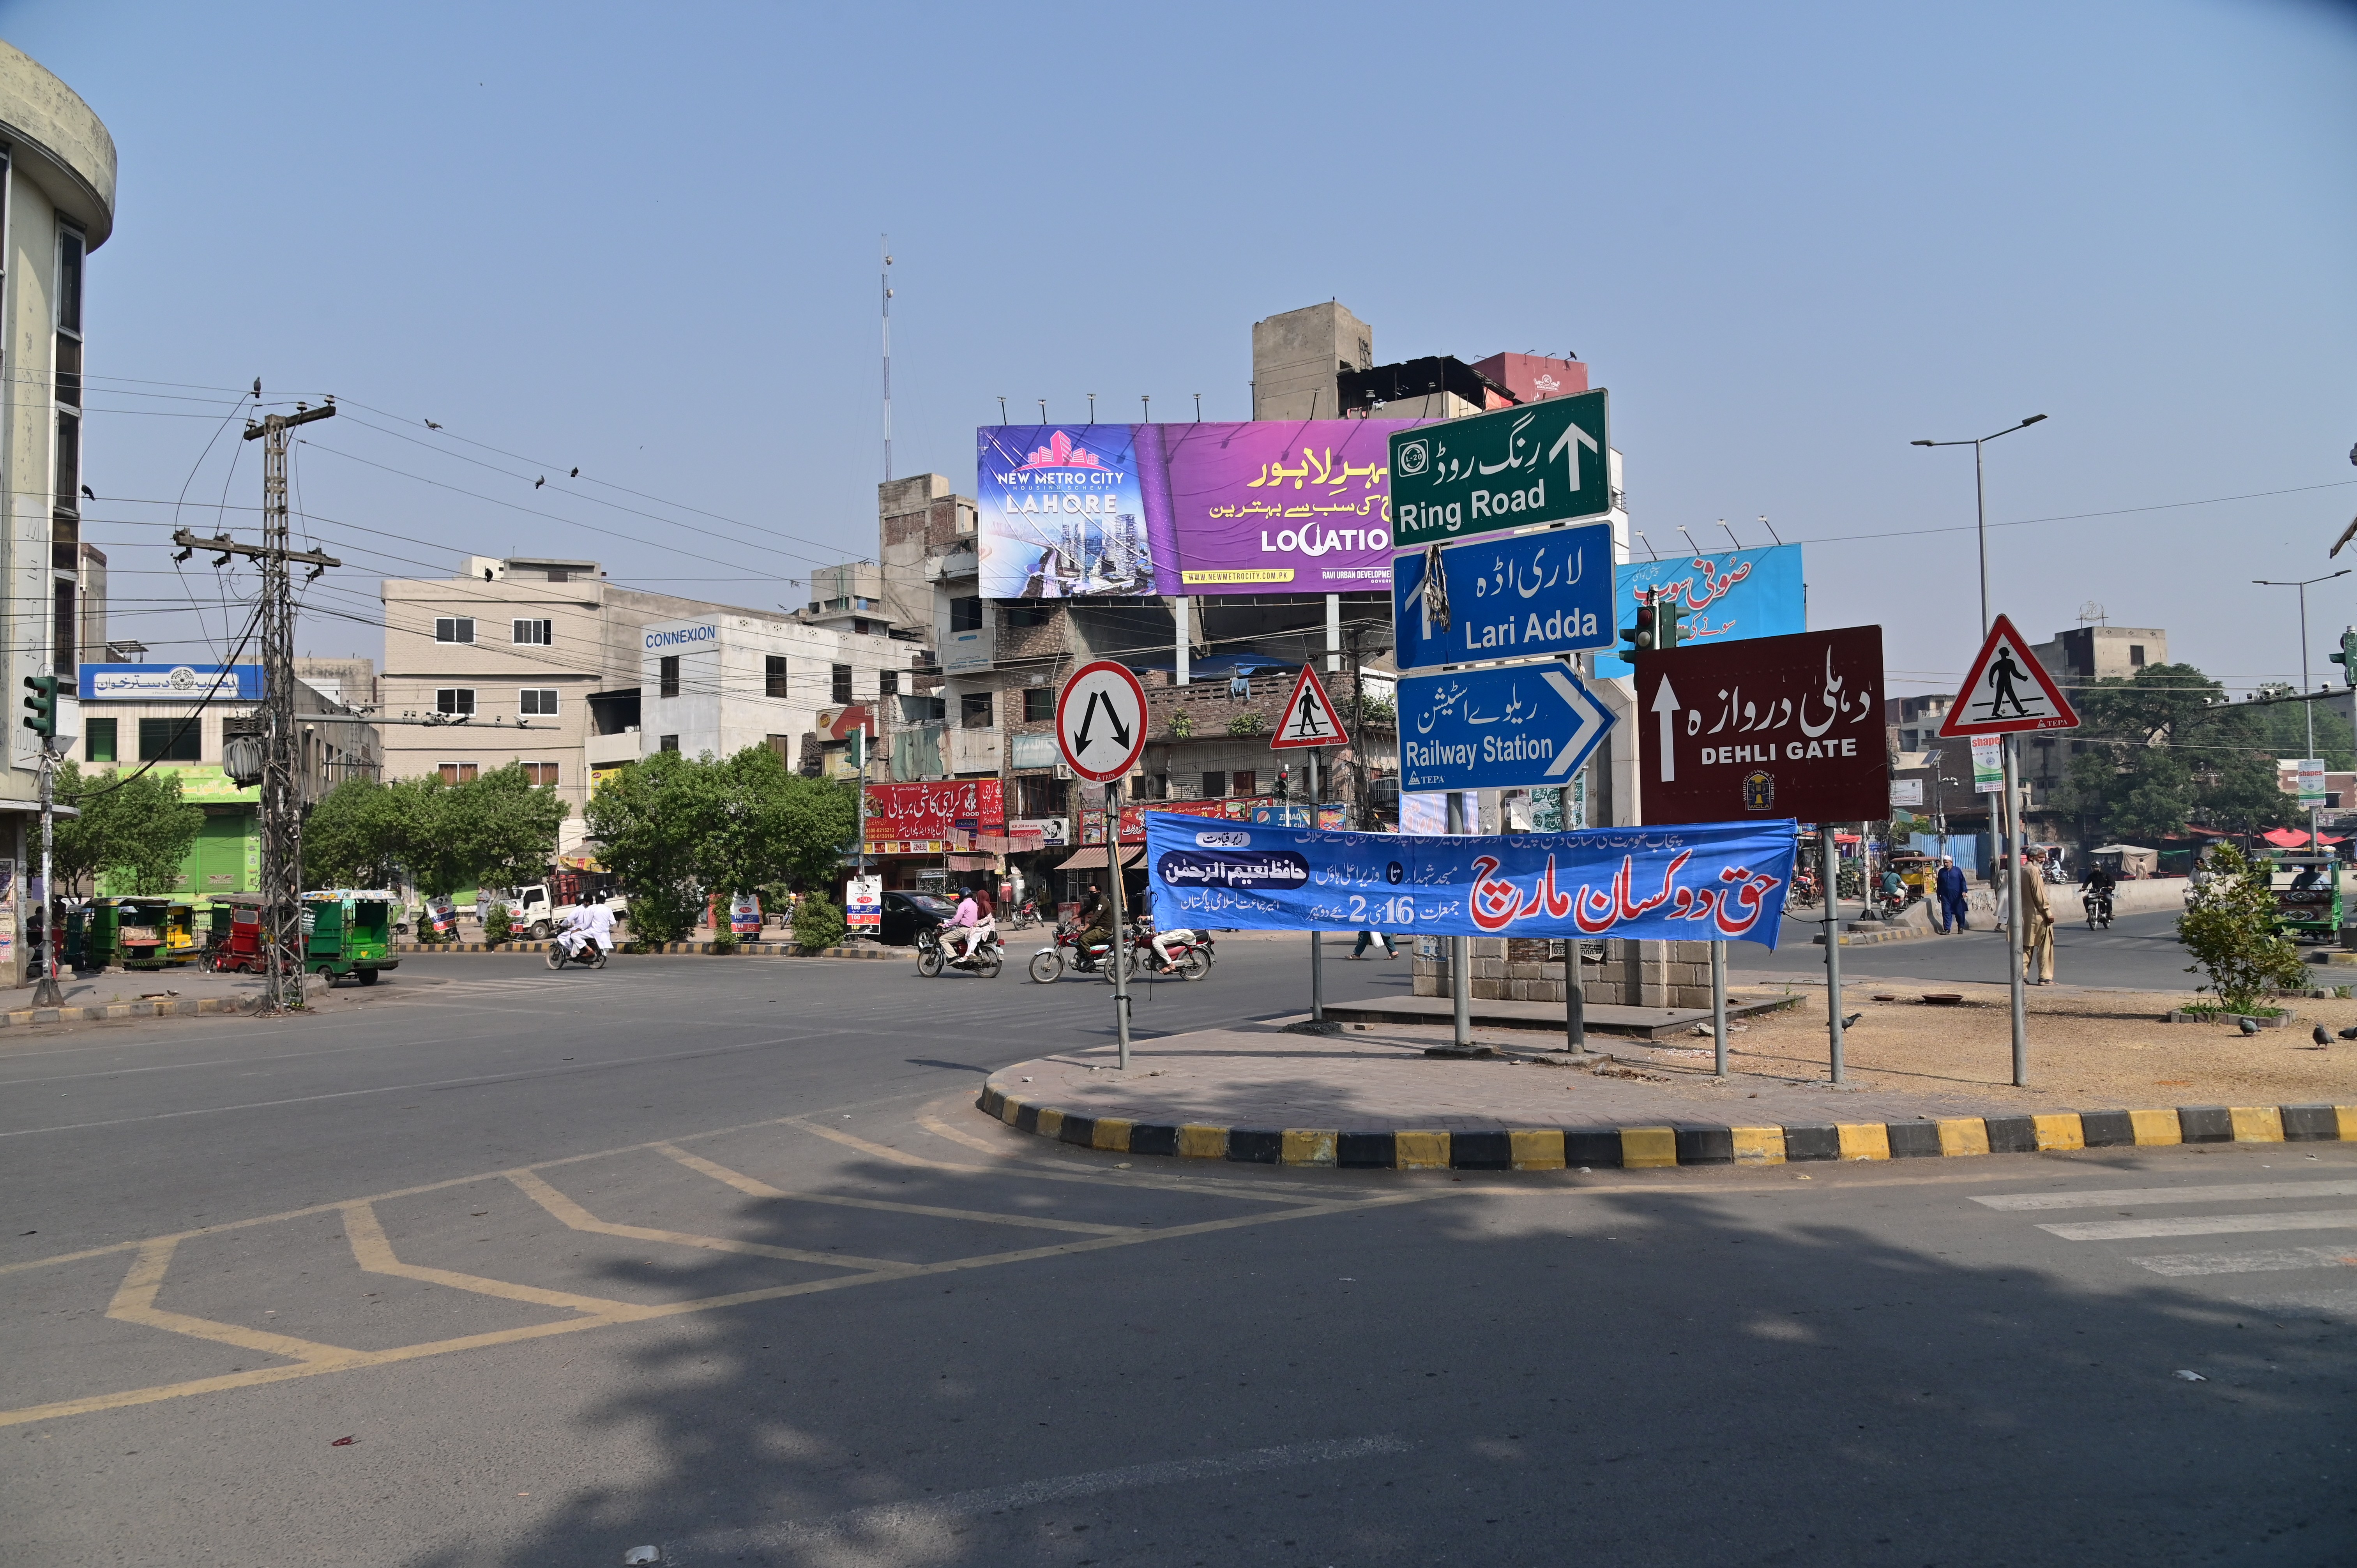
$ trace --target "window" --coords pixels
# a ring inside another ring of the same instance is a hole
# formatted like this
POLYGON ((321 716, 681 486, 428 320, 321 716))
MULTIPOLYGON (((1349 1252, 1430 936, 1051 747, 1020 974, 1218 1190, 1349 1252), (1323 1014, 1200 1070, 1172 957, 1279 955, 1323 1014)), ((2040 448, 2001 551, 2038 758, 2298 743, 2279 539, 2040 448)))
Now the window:
POLYGON ((78 511, 80 419, 78 415, 60 410, 56 416, 56 504, 60 510, 78 511))
POLYGON ((1208 770, 1201 773, 1201 797, 1205 799, 1218 799, 1226 795, 1226 774, 1222 771, 1208 770))
POLYGON ((199 714, 174 717, 144 717, 138 720, 139 761, 200 761, 202 722, 199 714))
POLYGON ((80 435, 81 399, 82 307, 84 241, 80 231, 61 227, 59 232, 55 302, 55 440, 56 508, 62 512, 79 513, 80 435))
POLYGON ((533 786, 554 788, 560 782, 559 772, 559 764, 554 761, 541 762, 525 762, 522 763, 528 783, 533 786))
POLYGON ((109 717, 86 719, 86 760, 92 762, 113 762, 118 760, 118 719, 109 717))
POLYGON ((680 656, 662 656, 659 660, 659 696, 664 698, 678 697, 680 691, 680 656))
POLYGON ((1045 818, 1064 815, 1066 780, 1050 776, 1043 777, 1025 776, 1015 780, 1018 790, 1018 815, 1028 818, 1045 818))
POLYGON ((2132 668, 2143 668, 2147 661, 2146 648, 2142 645, 2128 645, 2128 660, 2132 668))
POLYGON ((475 781, 479 775, 479 765, 472 762, 443 762, 438 765, 438 772, 443 782, 447 785, 453 785, 475 781))
POLYGON ((512 623, 512 642, 517 645, 550 645, 553 641, 553 622, 549 619, 515 619, 512 623))
POLYGON ((54 616, 53 666, 59 675, 71 681, 77 661, 76 583, 70 579, 54 579, 54 616))
POLYGON ((1023 693, 1023 717, 1026 722, 1052 722, 1054 715, 1056 692, 1050 687, 1027 687, 1023 693))
POLYGON ((554 716, 557 713, 557 689, 522 689, 520 693, 521 700, 520 712, 522 716, 554 716))
POLYGON ((770 750, 777 757, 780 763, 791 768, 793 764, 792 736, 783 735, 770 735, 765 737, 765 743, 770 750))
POLYGON ((475 621, 470 618, 442 618, 436 620, 436 640, 439 643, 453 643, 472 644, 475 640, 475 621))
POLYGON ((1047 624, 1055 613, 1051 606, 1037 601, 1027 600, 1007 604, 1004 612, 1008 628, 1027 628, 1047 624))
POLYGON ((1232 791, 1236 796, 1249 796, 1256 794, 1256 772, 1253 770, 1238 770, 1233 774, 1232 791))
POLYGON ((765 695, 770 698, 785 700, 790 694, 788 661, 784 656, 768 655, 765 659, 765 695))
POLYGON ((983 692, 962 693, 960 700, 961 725, 968 729, 991 727, 993 712, 992 693, 983 692))
POLYGON ((982 601, 979 596, 960 596, 950 599, 950 629, 952 633, 963 631, 979 630, 983 624, 982 601))
POLYGON ((659 740, 659 750, 671 753, 678 753, 680 736, 674 734, 662 736, 659 740))
POLYGON ((551 568, 546 571, 546 580, 553 583, 564 583, 570 581, 571 575, 569 569, 560 568, 551 568))
POLYGON ((896 696, 899 693, 899 671, 888 670, 878 671, 878 696, 896 696))
POLYGON ((472 688, 446 689, 436 689, 436 712, 448 715, 472 715, 476 711, 476 693, 472 688))
POLYGON ((852 686, 853 666, 838 663, 832 665, 831 700, 836 704, 846 704, 854 701, 852 686))

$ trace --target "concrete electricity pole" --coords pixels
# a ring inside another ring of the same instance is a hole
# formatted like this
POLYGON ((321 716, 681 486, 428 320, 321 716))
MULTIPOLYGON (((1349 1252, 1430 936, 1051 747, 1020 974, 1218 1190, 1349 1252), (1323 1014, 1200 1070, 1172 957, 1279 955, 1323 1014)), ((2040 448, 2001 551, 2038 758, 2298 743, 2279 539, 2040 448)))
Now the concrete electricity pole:
POLYGON ((200 548, 253 558, 262 570, 260 624, 264 685, 264 771, 261 784, 264 933, 267 954, 264 979, 269 1010, 275 1013, 302 1007, 305 946, 301 922, 300 800, 296 777, 297 737, 295 730, 291 564, 308 564, 313 577, 341 562, 318 552, 291 550, 287 516, 287 431, 337 413, 331 401, 318 409, 298 406, 296 414, 267 414, 245 426, 244 439, 264 441, 264 544, 242 545, 222 535, 206 539, 178 530, 173 540, 186 553, 200 548))

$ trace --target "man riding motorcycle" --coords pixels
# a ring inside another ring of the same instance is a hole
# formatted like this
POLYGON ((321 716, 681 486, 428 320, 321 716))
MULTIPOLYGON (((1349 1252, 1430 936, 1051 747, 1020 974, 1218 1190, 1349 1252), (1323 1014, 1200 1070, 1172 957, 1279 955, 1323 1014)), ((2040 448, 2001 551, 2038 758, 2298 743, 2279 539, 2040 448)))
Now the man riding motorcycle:
POLYGON ((961 888, 961 898, 949 927, 944 933, 944 945, 951 961, 960 961, 966 958, 986 933, 995 931, 995 920, 978 903, 971 887, 961 888))
POLYGON ((601 902, 578 908, 566 917, 565 924, 557 938, 568 959, 577 957, 585 944, 593 944, 609 952, 614 947, 612 937, 613 918, 611 910, 601 902))
MULTIPOLYGON (((1196 939, 1192 929, 1182 927, 1162 929, 1157 922, 1153 928, 1151 945, 1159 961, 1159 972, 1169 972, 1175 970, 1177 961, 1170 950, 1171 943, 1190 943, 1196 939)), ((1150 891, 1147 897, 1148 911, 1153 908, 1154 897, 1150 891)))

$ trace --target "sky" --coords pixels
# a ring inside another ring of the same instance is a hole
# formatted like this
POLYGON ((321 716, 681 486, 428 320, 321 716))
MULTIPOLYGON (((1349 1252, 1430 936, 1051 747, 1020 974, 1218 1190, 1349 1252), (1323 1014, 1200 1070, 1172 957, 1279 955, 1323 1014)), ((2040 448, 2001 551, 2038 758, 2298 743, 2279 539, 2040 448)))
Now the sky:
MULTIPOLYGON (((1107 6, 180 5, 0 0, 0 34, 72 85, 111 127, 121 157, 117 228, 89 270, 91 538, 112 561, 113 631, 172 660, 219 658, 251 577, 168 561, 170 527, 254 526, 260 465, 235 431, 256 376, 270 407, 334 392, 343 412, 296 450, 298 530, 347 563, 307 592, 298 646, 322 655, 380 651, 378 578, 450 575, 467 553, 596 557, 618 581, 757 607, 801 605, 811 567, 874 554, 881 448, 878 246, 891 245, 895 473, 938 471, 972 494, 975 428, 1008 407, 1077 423, 1094 392, 1104 415, 1247 417, 1251 322, 1329 296, 1373 325, 1376 360, 1570 349, 1609 391, 1633 524, 1658 545, 1695 538, 1805 541, 1813 626, 1882 623, 1894 692, 1952 690, 1979 639, 1971 451, 1911 447, 2050 417, 1986 448, 1993 603, 2036 639, 2074 625, 2089 601, 2238 690, 2300 675, 2293 594, 2249 581, 2318 576, 2356 508, 2357 7, 2268 0, 1914 6, 1561 4, 1107 6)), ((2355 576, 2310 590, 2311 671, 2357 613, 2355 576)))

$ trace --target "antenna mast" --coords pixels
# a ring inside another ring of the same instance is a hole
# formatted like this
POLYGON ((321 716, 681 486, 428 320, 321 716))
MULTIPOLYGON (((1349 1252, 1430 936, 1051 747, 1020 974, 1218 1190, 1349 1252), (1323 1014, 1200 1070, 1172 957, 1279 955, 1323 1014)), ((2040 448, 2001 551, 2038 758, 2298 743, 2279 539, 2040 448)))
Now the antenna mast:
POLYGON ((893 296, 890 270, 893 261, 888 247, 888 234, 881 237, 882 271, 880 282, 883 419, 883 478, 888 482, 893 477, 890 312, 890 303, 893 296))

